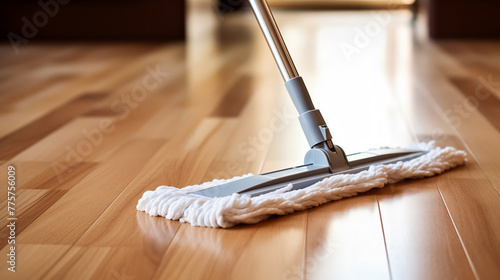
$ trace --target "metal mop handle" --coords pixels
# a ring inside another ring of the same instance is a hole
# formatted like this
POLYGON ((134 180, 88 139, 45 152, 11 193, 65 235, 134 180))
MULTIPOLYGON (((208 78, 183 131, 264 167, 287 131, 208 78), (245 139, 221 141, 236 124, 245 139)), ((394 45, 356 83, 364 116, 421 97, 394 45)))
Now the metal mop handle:
POLYGON ((284 80, 286 82, 295 77, 299 76, 291 57, 281 35, 281 34, 273 16, 267 3, 265 0, 248 0, 264 35, 273 55, 284 80))
POLYGON ((269 7, 266 0, 248 0, 269 46, 285 82, 285 85, 294 104, 299 114, 299 120, 306 137, 311 148, 326 145, 328 149, 333 150, 333 145, 330 132, 319 110, 315 109, 307 89, 303 81, 302 77, 299 76, 269 7))
POLYGON ((348 169, 349 168, 346 156, 342 149, 338 146, 332 143, 330 131, 319 110, 315 108, 304 82, 301 76, 299 76, 269 7, 266 0, 248 0, 269 46, 285 82, 285 86, 299 114, 299 119, 300 123, 311 149, 306 155, 304 160, 305 164, 329 165, 331 171, 348 169))

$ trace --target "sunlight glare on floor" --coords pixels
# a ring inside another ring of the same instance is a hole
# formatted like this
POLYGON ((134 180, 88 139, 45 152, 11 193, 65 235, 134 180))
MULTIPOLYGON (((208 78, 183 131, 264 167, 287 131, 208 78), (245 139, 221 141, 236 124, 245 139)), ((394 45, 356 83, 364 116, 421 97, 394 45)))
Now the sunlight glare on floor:
POLYGON ((305 79, 315 104, 322 112, 332 132, 335 142, 343 146, 347 153, 383 146, 403 146, 412 142, 409 132, 405 127, 404 120, 399 118, 399 100, 407 103, 411 85, 411 74, 408 70, 411 66, 411 33, 410 14, 405 11, 394 12, 380 11, 355 13, 347 12, 334 12, 316 13, 313 22, 309 16, 308 22, 285 20, 281 25, 284 36, 299 72, 305 79), (388 49, 391 41, 397 41, 395 50, 388 49), (383 25, 376 19, 385 16, 383 25))

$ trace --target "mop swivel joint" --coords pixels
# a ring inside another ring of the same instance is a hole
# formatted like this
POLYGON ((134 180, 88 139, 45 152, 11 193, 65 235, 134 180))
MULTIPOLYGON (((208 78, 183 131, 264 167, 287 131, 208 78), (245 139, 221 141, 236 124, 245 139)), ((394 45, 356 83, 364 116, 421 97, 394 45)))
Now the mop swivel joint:
POLYGON ((308 143, 311 148, 319 144, 327 141, 331 141, 332 135, 331 137, 330 131, 323 118, 319 110, 315 109, 302 113, 299 117, 299 121, 307 139, 308 143))
POLYGON ((332 136, 331 135, 328 127, 320 111, 314 107, 311 98, 303 80, 299 75, 285 82, 285 85, 290 96, 299 114, 299 121, 311 149, 321 143, 328 142, 329 149, 333 148, 331 141, 332 136))
POLYGON ((349 169, 349 166, 347 158, 342 148, 336 145, 332 144, 333 148, 331 150, 328 146, 327 142, 331 143, 331 140, 330 140, 314 147, 307 152, 305 156, 304 163, 306 165, 310 164, 320 166, 324 166, 328 167, 332 173, 335 172, 349 169))
POLYGON ((302 77, 298 76, 287 81, 285 85, 292 100, 299 114, 299 121, 311 149, 306 155, 305 160, 305 164, 313 164, 330 167, 331 172, 349 169, 349 167, 346 156, 342 149, 332 143, 332 136, 328 127, 320 111, 314 107, 311 99, 302 77))

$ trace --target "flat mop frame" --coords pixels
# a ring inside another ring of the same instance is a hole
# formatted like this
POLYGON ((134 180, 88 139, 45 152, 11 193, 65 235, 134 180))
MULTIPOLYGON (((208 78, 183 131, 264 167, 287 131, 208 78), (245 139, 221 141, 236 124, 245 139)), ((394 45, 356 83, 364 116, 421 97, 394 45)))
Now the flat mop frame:
POLYGON ((335 174, 351 174, 366 170, 372 165, 395 163, 399 161, 406 161, 420 156, 428 152, 423 150, 393 149, 372 150, 346 156, 341 147, 333 144, 330 132, 319 110, 315 108, 302 78, 297 71, 285 44, 266 0, 249 0, 249 2, 285 82, 285 86, 299 114, 300 123, 311 149, 305 155, 304 165, 248 177, 207 189, 190 193, 192 195, 210 198, 228 196, 235 193, 253 196, 264 194, 282 188, 291 184, 293 190, 304 188, 335 174))

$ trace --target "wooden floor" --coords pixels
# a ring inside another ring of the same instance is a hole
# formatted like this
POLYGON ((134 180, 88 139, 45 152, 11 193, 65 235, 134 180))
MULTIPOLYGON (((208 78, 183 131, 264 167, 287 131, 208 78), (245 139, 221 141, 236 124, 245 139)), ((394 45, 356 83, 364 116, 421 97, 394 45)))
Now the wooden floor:
POLYGON ((188 42, 167 44, 47 44, 28 42, 16 55, 9 44, 0 45, 0 113, 1 213, 1 279, 499 279, 500 273, 500 42, 474 41, 428 41, 423 20, 412 26, 409 12, 359 12, 277 11, 276 16, 298 69, 308 85, 314 101, 332 130, 334 141, 349 153, 378 146, 403 146, 415 141, 435 140, 438 145, 452 145, 468 152, 468 164, 433 178, 405 182, 287 216, 275 217, 258 224, 225 229, 199 228, 136 211, 135 205, 144 192, 162 185, 182 187, 218 178, 268 171, 301 164, 307 146, 278 71, 251 13, 219 17, 203 6, 189 6, 188 42), (7 205, 7 181, 8 165, 16 168, 15 215, 16 273, 8 272, 9 236, 7 205))

